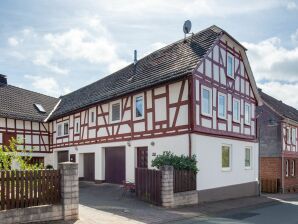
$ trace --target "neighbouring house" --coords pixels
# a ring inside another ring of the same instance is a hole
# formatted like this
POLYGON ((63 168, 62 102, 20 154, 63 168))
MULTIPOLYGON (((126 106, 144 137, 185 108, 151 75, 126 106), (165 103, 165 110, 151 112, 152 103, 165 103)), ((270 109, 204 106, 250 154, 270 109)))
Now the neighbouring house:
POLYGON ((260 138, 260 174, 262 179, 269 179, 276 180, 279 186, 278 187, 281 192, 289 192, 298 190, 298 180, 296 164, 298 164, 297 127, 298 129, 298 110, 292 107, 287 105, 281 101, 274 98, 259 90, 261 96, 263 100, 264 104, 259 112, 260 138))
POLYGON ((79 162, 79 177, 84 180, 99 182, 120 183, 124 180, 134 182, 135 178, 135 167, 151 168, 151 160, 164 151, 170 151, 176 154, 196 155, 198 160, 197 188, 200 201, 218 200, 258 194, 258 145, 256 127, 256 107, 262 103, 246 54, 246 50, 241 44, 225 31, 216 26, 212 26, 154 52, 118 71, 78 90, 61 97, 47 120, 50 140, 49 150, 53 152, 53 163, 56 168, 58 163, 69 160, 79 162))
POLYGON ((50 147, 51 138, 52 138, 51 126, 45 120, 59 100, 55 98, 34 92, 17 87, 8 84, 6 76, 0 74, 0 145, 4 145, 8 146, 11 138, 19 139, 22 143, 16 147, 20 150, 32 151, 32 155, 31 162, 34 163, 52 164, 52 151, 50 147))

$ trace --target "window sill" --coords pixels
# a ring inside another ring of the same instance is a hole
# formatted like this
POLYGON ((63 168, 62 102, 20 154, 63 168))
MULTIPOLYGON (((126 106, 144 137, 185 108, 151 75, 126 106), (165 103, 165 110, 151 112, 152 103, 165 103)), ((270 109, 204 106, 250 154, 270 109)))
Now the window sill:
POLYGON ((114 124, 122 122, 120 121, 122 120, 117 120, 115 121, 110 121, 110 124, 114 124))
POLYGON ((223 117, 218 115, 218 119, 225 120, 226 122, 227 118, 228 117, 223 117))
POLYGON ((222 168, 221 171, 224 172, 231 172, 233 170, 230 168, 222 168))
POLYGON ((252 170, 252 167, 245 167, 245 170, 252 170))
POLYGON ((212 114, 209 114, 201 112, 201 115, 212 118, 213 117, 212 114))

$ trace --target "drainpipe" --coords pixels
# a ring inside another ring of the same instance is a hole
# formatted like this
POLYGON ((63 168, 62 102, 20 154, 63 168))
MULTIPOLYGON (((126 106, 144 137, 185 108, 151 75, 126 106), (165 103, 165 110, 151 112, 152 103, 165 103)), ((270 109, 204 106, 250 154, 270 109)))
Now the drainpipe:
POLYGON ((284 195, 284 152, 283 154, 284 149, 284 145, 283 130, 283 124, 281 121, 281 136, 282 144, 281 151, 282 167, 281 174, 282 172, 282 179, 281 177, 282 181, 281 179, 282 183, 282 192, 284 195))

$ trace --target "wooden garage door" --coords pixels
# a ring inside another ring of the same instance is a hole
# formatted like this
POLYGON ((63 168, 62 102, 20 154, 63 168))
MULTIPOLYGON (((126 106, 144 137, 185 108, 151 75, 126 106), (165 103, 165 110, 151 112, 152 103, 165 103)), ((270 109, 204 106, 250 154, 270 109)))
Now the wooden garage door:
POLYGON ((105 149, 105 176, 106 182, 110 183, 121 184, 125 179, 125 147, 110 147, 105 149))
POLYGON ((93 153, 84 153, 84 180, 87 181, 94 181, 95 179, 95 154, 93 153))
POLYGON ((58 164, 62 162, 68 162, 69 160, 69 155, 68 151, 59 151, 57 154, 58 164))

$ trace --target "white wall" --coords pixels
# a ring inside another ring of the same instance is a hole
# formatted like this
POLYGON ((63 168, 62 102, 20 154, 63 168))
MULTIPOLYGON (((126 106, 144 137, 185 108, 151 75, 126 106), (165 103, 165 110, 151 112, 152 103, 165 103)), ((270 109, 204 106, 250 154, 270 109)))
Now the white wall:
POLYGON ((105 180, 105 159, 104 150, 106 147, 125 146, 126 168, 126 180, 134 182, 134 177, 136 161, 136 148, 148 146, 148 165, 151 169, 151 161, 155 158, 154 154, 162 154, 163 151, 171 151, 177 155, 184 154, 188 155, 188 135, 180 135, 178 136, 149 139, 147 139, 130 141, 130 146, 128 146, 128 141, 124 142, 119 142, 99 144, 85 145, 62 148, 54 150, 54 165, 57 169, 57 152, 62 151, 69 150, 69 154, 76 154, 77 161, 79 164, 79 177, 83 177, 83 173, 82 156, 83 153, 95 153, 95 180, 105 180))
POLYGON ((192 153, 197 156, 199 170, 197 178, 197 189, 200 190, 210 189, 220 187, 256 181, 258 180, 258 143, 248 142, 243 141, 212 137, 200 135, 192 134, 192 153), (221 167, 221 148, 222 144, 227 144, 232 145, 231 171, 223 171, 221 167), (245 147, 248 146, 252 148, 252 169, 245 169, 245 147))

